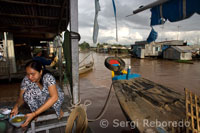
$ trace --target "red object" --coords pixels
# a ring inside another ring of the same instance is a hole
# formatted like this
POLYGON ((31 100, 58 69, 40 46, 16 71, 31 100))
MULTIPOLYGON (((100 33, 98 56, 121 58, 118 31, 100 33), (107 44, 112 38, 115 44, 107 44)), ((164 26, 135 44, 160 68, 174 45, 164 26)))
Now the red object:
POLYGON ((114 64, 121 64, 116 60, 110 60, 109 62, 111 65, 114 64))

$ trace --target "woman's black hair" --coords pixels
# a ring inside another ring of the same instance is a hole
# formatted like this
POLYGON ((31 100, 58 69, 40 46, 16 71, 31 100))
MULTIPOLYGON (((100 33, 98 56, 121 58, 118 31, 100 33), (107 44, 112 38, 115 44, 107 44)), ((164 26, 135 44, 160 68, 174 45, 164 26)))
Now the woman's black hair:
POLYGON ((44 69, 44 68, 41 62, 36 60, 32 60, 28 62, 25 66, 25 68, 30 67, 35 70, 39 72, 41 72, 42 69, 42 75, 40 79, 40 84, 43 85, 43 77, 46 73, 50 73, 48 70, 44 69))

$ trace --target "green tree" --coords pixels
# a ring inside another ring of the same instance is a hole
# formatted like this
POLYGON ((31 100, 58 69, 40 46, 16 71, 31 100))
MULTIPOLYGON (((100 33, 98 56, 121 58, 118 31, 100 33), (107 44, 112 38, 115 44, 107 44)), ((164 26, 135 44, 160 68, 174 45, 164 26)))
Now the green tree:
POLYGON ((89 43, 88 43, 84 41, 84 42, 79 45, 79 47, 82 49, 80 50, 85 50, 90 49, 90 47, 89 43))

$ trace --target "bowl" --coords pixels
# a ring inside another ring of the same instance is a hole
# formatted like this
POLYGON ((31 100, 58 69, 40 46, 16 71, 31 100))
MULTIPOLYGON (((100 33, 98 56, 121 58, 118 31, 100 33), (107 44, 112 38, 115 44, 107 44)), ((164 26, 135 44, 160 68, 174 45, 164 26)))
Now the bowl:
POLYGON ((12 110, 7 109, 3 111, 2 114, 7 115, 9 115, 11 111, 12 110))
POLYGON ((19 127, 25 122, 26 118, 24 114, 20 114, 16 115, 9 119, 9 121, 13 126, 18 127, 19 127))
POLYGON ((11 109, 7 108, 0 108, 0 114, 7 115, 9 115, 11 111, 11 109))

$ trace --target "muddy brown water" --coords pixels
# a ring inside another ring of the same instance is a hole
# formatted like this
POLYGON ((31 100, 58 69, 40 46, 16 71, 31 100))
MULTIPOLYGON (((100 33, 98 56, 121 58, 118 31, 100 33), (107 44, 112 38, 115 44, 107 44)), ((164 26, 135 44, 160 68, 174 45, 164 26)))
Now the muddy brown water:
MULTIPOLYGON (((194 61, 194 64, 189 64, 179 63, 172 61, 167 60, 149 59, 122 58, 126 63, 126 69, 130 64, 132 68, 131 70, 132 72, 141 74, 142 77, 163 85, 170 87, 184 95, 184 88, 187 88, 200 95, 200 61, 194 61)), ((94 63, 94 68, 92 71, 82 75, 80 75, 80 94, 82 103, 88 99, 92 101, 92 105, 88 106, 87 109, 88 118, 91 119, 98 115, 102 108, 105 102, 112 82, 111 77, 111 71, 104 67, 104 62, 105 58, 112 55, 96 53, 93 53, 94 63)), ((128 127, 128 123, 121 109, 116 97, 114 95, 111 100, 110 104, 107 109, 104 115, 100 120, 93 122, 89 122, 89 125, 95 133, 100 133, 104 132, 109 133, 113 132, 117 133, 124 132, 130 132, 130 127, 128 127), (105 125, 108 124, 108 127, 105 125)), ((20 86, 20 81, 15 81, 11 83, 0 82, 0 92, 1 90, 0 97, 3 98, 9 96, 16 97, 20 86)), ((87 53, 80 53, 80 58, 79 62, 89 54, 87 53)), ((92 60, 89 56, 83 63, 83 64, 92 60)), ((114 94, 114 92, 111 93, 114 94)))

